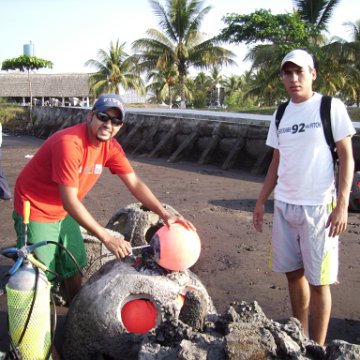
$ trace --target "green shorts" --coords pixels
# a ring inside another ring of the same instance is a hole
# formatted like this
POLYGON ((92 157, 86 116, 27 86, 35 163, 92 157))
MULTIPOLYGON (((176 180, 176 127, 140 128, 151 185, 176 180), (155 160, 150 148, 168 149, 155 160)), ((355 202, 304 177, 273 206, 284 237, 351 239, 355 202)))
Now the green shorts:
MULTIPOLYGON (((62 244, 74 257, 80 268, 86 267, 87 259, 84 243, 79 224, 69 215, 62 220, 50 223, 30 221, 27 228, 27 244, 34 244, 43 241, 53 241, 62 244)), ((34 251, 37 259, 47 266, 51 270, 60 275, 56 280, 60 281, 73 276, 79 273, 77 266, 65 250, 54 244, 48 244, 38 248, 34 251)), ((15 230, 17 234, 17 247, 19 248, 25 245, 25 226, 23 223, 23 217, 14 211, 13 216, 15 230)), ((46 274, 50 281, 54 280, 54 275, 48 272, 46 274)))

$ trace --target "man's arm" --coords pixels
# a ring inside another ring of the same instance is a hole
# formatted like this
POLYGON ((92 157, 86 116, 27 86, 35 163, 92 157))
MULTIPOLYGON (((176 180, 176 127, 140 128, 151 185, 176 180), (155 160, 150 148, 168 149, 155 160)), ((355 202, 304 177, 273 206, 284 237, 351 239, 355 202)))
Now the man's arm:
POLYGON ((119 176, 124 183, 128 189, 134 196, 137 199, 147 208, 160 216, 168 226, 169 225, 176 222, 182 223, 186 227, 195 230, 195 228, 193 224, 187 220, 181 217, 175 217, 170 215, 168 211, 164 208, 160 202, 144 182, 134 173, 130 173, 126 174, 120 174, 119 176))
POLYGON ((118 258, 123 258, 131 253, 131 246, 129 242, 110 235, 108 231, 97 222, 78 198, 77 196, 78 192, 78 188, 59 185, 60 194, 64 209, 84 228, 90 233, 98 238, 106 247, 106 248, 118 258))
POLYGON ((274 189, 276 185, 277 179, 277 174, 279 163, 280 155, 278 149, 274 149, 273 154, 272 160, 268 169, 267 174, 265 178, 264 183, 258 198, 253 214, 253 224, 256 230, 260 232, 262 231, 263 218, 264 214, 264 209, 265 203, 268 198, 274 189))
POLYGON ((326 226, 329 227, 329 236, 337 236, 346 230, 348 218, 348 211, 349 199, 354 172, 354 161, 353 157, 351 137, 349 136, 335 143, 339 159, 338 189, 337 200, 336 206, 330 215, 326 226))

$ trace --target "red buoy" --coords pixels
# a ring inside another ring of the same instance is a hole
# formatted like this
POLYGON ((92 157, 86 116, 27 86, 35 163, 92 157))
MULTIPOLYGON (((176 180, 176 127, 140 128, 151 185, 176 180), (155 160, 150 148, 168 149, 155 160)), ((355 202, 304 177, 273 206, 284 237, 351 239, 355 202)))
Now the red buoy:
POLYGON ((201 250, 201 244, 200 239, 196 231, 187 228, 179 223, 175 223, 168 226, 163 226, 155 233, 151 241, 151 245, 155 254, 155 259, 159 265, 169 270, 180 271, 190 268, 199 258, 201 250))
POLYGON ((127 302, 121 309, 121 314, 122 322, 127 331, 139 334, 144 334, 151 330, 151 329, 155 327, 157 319, 157 311, 154 305, 150 300, 146 299, 138 299, 127 302))

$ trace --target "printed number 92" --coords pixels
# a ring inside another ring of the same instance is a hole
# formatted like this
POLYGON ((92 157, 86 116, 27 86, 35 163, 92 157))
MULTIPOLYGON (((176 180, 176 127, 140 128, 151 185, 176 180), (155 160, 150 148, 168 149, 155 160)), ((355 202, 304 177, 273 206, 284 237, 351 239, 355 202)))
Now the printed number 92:
POLYGON ((298 132, 305 132, 305 125, 306 124, 302 123, 298 125, 296 124, 295 123, 292 127, 292 133, 294 134, 298 132))

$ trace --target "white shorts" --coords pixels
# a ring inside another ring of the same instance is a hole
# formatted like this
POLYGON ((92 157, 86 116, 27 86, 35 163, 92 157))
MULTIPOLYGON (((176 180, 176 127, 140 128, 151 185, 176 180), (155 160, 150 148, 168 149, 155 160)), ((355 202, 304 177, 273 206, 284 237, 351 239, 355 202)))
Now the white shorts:
POLYGON ((288 204, 275 199, 274 206, 273 231, 272 242, 272 252, 270 262, 273 272, 291 272, 303 268, 306 277, 309 283, 316 286, 321 285, 328 285, 337 282, 338 270, 338 237, 328 237, 329 228, 325 228, 329 216, 331 212, 331 205, 305 206, 288 204))

